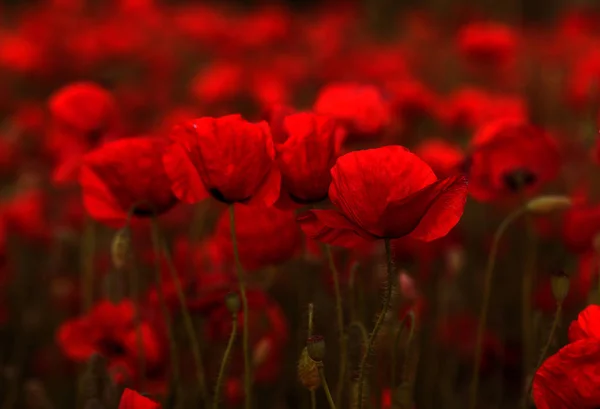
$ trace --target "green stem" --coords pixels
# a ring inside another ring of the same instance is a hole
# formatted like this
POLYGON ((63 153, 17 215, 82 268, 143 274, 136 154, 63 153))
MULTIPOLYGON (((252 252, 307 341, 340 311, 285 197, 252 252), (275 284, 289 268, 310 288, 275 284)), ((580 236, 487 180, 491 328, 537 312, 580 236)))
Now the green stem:
POLYGON ((366 349, 362 357, 359 368, 357 403, 357 408, 362 409, 364 402, 364 395, 363 397, 365 379, 367 375, 367 361, 374 351, 374 344, 382 325, 386 315, 390 307, 392 290, 392 286, 394 271, 391 251, 390 240, 385 238, 385 245, 387 257, 387 276, 386 291, 384 295, 383 304, 375 325, 369 337, 366 349))
POLYGON ((181 308, 184 323, 191 345, 190 345, 196 365, 196 375, 200 393, 206 407, 208 407, 208 392, 205 380, 203 363, 200 348, 200 344, 195 331, 193 321, 185 300, 185 297, 180 279, 174 266, 168 250, 165 243, 161 237, 158 228, 158 223, 154 217, 152 220, 153 235, 154 239, 158 241, 161 252, 157 253, 157 258, 162 253, 165 258, 166 263, 175 287, 181 308))
POLYGON ((322 382, 323 388, 327 398, 330 408, 331 409, 336 409, 336 406, 333 400, 326 378, 324 371, 324 366, 322 362, 318 362, 317 365, 318 371, 322 382))
POLYGON ((230 205, 229 208, 230 221, 231 237, 235 264, 239 287, 241 301, 242 301, 243 322, 242 333, 243 352, 244 362, 244 375, 245 409, 250 409, 252 402, 251 369, 249 345, 249 337, 248 318, 249 312, 243 268, 240 259, 236 234, 234 205, 230 205))
POLYGON ((223 357, 221 363, 216 384, 214 397, 213 404, 213 409, 218 409, 219 405, 219 399, 221 394, 221 390, 224 382, 225 373, 235 341, 237 333, 237 321, 238 317, 237 313, 232 313, 232 328, 227 346, 223 357))
POLYGON ((146 370, 145 353, 142 332, 142 324, 140 308, 141 302, 140 303, 139 273, 133 265, 130 270, 130 276, 131 294, 134 307, 134 322, 136 330, 136 342, 139 353, 138 358, 138 362, 140 374, 140 381, 139 388, 141 393, 145 393, 145 378, 146 370))
POLYGON ((354 327, 358 328, 359 331, 361 336, 362 345, 366 346, 367 345, 369 336, 367 331, 364 325, 359 321, 354 321, 349 324, 348 329, 349 330, 354 327))
POLYGON ((474 364, 471 385, 469 404, 469 409, 476 409, 479 378, 479 371, 481 363, 483 338, 486 325, 488 311, 490 302, 490 298, 493 280, 493 273, 500 240, 511 223, 526 212, 526 208, 521 207, 508 215, 499 226, 494 235, 492 245, 484 275, 483 299, 477 331, 475 349, 474 364))
POLYGON ((336 403, 340 406, 345 382, 345 378, 347 354, 346 352, 347 340, 344 324, 344 317, 342 303, 342 299, 339 280, 339 275, 331 249, 330 245, 325 245, 325 249, 333 279, 335 298, 337 323, 339 334, 339 351, 340 355, 338 383, 336 387, 336 403))

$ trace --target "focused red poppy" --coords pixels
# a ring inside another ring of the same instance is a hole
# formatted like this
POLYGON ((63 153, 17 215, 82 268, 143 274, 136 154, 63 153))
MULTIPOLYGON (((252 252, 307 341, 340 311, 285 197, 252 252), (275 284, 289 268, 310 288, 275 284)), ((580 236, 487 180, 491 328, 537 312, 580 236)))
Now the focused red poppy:
POLYGON ((120 227, 126 218, 129 211, 133 210, 132 215, 140 217, 149 217, 155 213, 160 214, 172 208, 177 202, 170 188, 171 184, 162 165, 162 154, 169 144, 168 139, 156 137, 140 137, 124 139, 108 143, 84 156, 79 180, 82 188, 84 204, 88 213, 97 220, 113 227, 120 227))
POLYGON ((471 153, 467 159, 469 167, 470 194, 478 201, 486 202, 516 195, 520 192, 532 193, 542 185, 554 179, 558 174, 560 167, 560 155, 556 143, 546 132, 518 119, 502 119, 485 124, 479 129, 470 144, 471 153))
POLYGON ((164 167, 170 179, 173 192, 181 200, 188 203, 198 202, 210 196, 224 203, 261 203, 268 206, 272 204, 278 199, 280 191, 281 176, 275 162, 275 151, 270 131, 266 122, 252 123, 246 121, 239 115, 229 115, 218 118, 205 117, 189 122, 174 129, 171 135, 173 143, 166 151, 163 157, 164 167))
POLYGON ((329 115, 339 120, 341 125, 347 130, 349 139, 353 140, 368 139, 380 136, 391 123, 391 115, 389 102, 385 101, 381 93, 376 87, 351 83, 334 83, 328 85, 321 90, 314 104, 313 108, 316 113, 329 115))
POLYGON ((438 180, 429 166, 415 155, 400 146, 389 146, 381 148, 352 152, 340 157, 332 169, 332 183, 329 189, 329 197, 338 210, 312 210, 299 215, 298 220, 303 230, 310 238, 334 245, 352 247, 368 241, 380 239, 393 239, 409 236, 416 240, 430 241, 445 235, 456 225, 462 215, 466 199, 467 187, 467 179, 461 175, 438 180))
MULTIPOLYGON (((296 223, 294 213, 290 211, 285 211, 272 207, 268 208, 255 206, 246 206, 236 205, 234 209, 236 234, 240 259, 246 269, 252 270, 271 265, 276 265, 288 260, 299 250, 300 240, 300 231, 296 223)), ((228 256, 228 260, 233 260, 233 249, 231 243, 230 225, 228 212, 224 212, 218 220, 215 232, 215 240, 221 244, 223 253, 228 256)))
POLYGON ((127 388, 125 388, 121 397, 118 409, 160 409, 161 405, 142 395, 137 392, 127 388))
POLYGON ((322 201, 327 198, 327 193, 331 179, 330 170, 335 162, 343 140, 343 134, 338 133, 336 121, 330 117, 308 113, 299 113, 286 116, 283 121, 283 131, 288 135, 284 143, 276 145, 277 157, 277 162, 282 175, 282 193, 280 202, 283 206, 289 202, 300 204, 308 204, 322 201))

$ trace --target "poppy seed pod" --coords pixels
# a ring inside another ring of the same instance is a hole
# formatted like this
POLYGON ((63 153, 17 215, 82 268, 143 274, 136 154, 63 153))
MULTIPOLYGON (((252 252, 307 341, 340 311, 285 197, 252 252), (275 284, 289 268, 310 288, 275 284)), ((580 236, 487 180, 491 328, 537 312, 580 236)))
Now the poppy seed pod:
POLYGON ((118 270, 122 269, 126 264, 128 255, 131 247, 131 235, 130 231, 128 227, 124 227, 116 232, 111 243, 111 257, 114 267, 118 270))
POLYGON ((550 195, 548 196, 541 196, 533 199, 528 202, 526 206, 527 210, 534 213, 550 213, 548 212, 563 210, 569 208, 572 204, 571 199, 565 196, 555 195, 550 195))
POLYGON ((239 312, 240 308, 240 299, 237 293, 230 293, 225 296, 225 304, 227 308, 232 314, 236 314, 239 312))
POLYGON ((561 269, 561 271, 554 273, 551 278, 551 286, 553 295, 557 302, 561 303, 565 299, 568 294, 570 285, 570 281, 568 276, 561 269))
POLYGON ((323 337, 318 335, 314 335, 307 339, 307 344, 306 348, 309 356, 313 361, 318 362, 322 362, 325 356, 325 342, 323 337))
POLYGON ((321 384, 321 379, 318 370, 317 363, 309 356, 308 351, 306 346, 302 351, 298 363, 297 370, 298 378, 301 383, 305 387, 309 390, 313 391, 319 388, 321 384))

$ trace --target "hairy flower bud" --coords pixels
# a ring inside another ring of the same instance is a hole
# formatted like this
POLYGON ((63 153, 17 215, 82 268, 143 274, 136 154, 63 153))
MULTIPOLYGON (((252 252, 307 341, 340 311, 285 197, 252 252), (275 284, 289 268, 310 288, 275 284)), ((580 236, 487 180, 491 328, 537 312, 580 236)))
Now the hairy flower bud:
POLYGON ((570 281, 568 276, 562 270, 552 274, 551 280, 551 286, 553 295, 557 302, 561 302, 565 299, 568 294, 570 285, 570 281))
POLYGON ((302 385, 309 390, 315 390, 319 388, 321 384, 321 379, 318 371, 318 367, 316 362, 310 358, 306 346, 302 351, 298 363, 297 370, 298 378, 302 385))
POLYGON ((128 227, 124 227, 116 232, 111 244, 111 256, 113 264, 117 270, 122 269, 126 264, 128 255, 130 251, 131 246, 131 242, 130 231, 128 227))
POLYGON ((240 310, 241 301, 237 293, 231 293, 227 294, 225 298, 225 304, 228 310, 233 314, 237 314, 240 310))

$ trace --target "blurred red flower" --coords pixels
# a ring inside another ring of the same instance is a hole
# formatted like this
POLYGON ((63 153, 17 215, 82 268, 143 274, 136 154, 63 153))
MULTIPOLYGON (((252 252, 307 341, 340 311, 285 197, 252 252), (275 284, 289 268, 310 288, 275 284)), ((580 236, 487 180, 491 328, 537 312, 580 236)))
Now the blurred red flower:
POLYGON ((160 409, 161 405, 142 395, 137 392, 127 388, 125 388, 121 397, 118 409, 160 409))
POLYGON ((275 164, 275 150, 268 125, 264 121, 256 124, 245 121, 240 115, 230 115, 218 118, 205 117, 187 123, 174 129, 171 136, 174 143, 167 149, 163 157, 164 167, 171 181, 172 189, 175 195, 184 202, 194 203, 211 196, 224 203, 262 203, 266 205, 272 205, 279 197, 281 176, 275 164))
POLYGON ((600 232, 600 205, 581 204, 572 207, 564 213, 562 230, 564 243, 570 250, 579 253, 591 250, 595 245, 595 241, 600 232))
POLYGON ((464 59, 470 63, 481 64, 492 67, 500 67, 505 66, 513 61, 515 57, 517 42, 517 35, 511 27, 497 23, 475 22, 463 27, 459 33, 457 40, 459 52, 464 59))
POLYGON ((422 142, 415 148, 414 153, 430 166, 438 178, 442 178, 454 175, 458 173, 464 160, 465 156, 461 149, 457 145, 450 143, 438 138, 430 138, 422 142))
POLYGON ((518 119, 502 119, 485 124, 479 129, 470 144, 469 167, 469 192, 478 201, 487 202, 518 194, 521 190, 531 194, 542 185, 552 180, 557 176, 560 166, 560 157, 557 145, 546 132, 518 119))
POLYGON ((467 180, 463 175, 438 180, 429 166, 415 155, 400 146, 388 146, 381 148, 352 152, 340 157, 332 170, 332 183, 329 189, 329 196, 332 202, 339 210, 311 210, 299 216, 298 220, 303 230, 309 237, 326 243, 347 247, 352 247, 364 242, 383 238, 392 239, 408 236, 423 241, 430 241, 445 235, 456 225, 462 215, 466 198, 467 180))
POLYGON ((140 137, 123 139, 108 143, 84 156, 80 177, 84 204, 87 211, 92 217, 101 222, 114 227, 121 227, 129 212, 135 204, 132 214, 138 217, 149 217, 155 213, 162 214, 172 208, 178 202, 171 192, 170 183, 162 165, 162 154, 169 144, 169 139, 156 137, 140 137))

